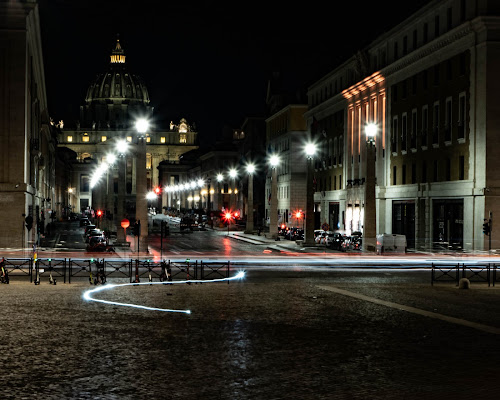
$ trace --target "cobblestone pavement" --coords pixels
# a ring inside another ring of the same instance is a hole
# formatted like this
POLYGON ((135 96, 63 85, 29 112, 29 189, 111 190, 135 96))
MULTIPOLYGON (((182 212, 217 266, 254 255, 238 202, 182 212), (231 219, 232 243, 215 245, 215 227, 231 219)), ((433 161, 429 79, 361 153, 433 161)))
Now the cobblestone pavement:
POLYGON ((430 286, 430 272, 311 270, 249 270, 245 280, 229 283, 127 286, 95 294, 97 298, 164 308, 191 309, 190 315, 143 310, 84 301, 81 296, 90 287, 87 280, 53 286, 45 280, 38 286, 13 278, 10 285, 0 285, 1 315, 0 364, 2 368, 1 399, 469 399, 498 399, 499 350, 497 334, 375 303, 325 289, 338 289, 500 329, 500 290, 481 284, 473 284, 471 290, 459 290, 451 283, 430 286))

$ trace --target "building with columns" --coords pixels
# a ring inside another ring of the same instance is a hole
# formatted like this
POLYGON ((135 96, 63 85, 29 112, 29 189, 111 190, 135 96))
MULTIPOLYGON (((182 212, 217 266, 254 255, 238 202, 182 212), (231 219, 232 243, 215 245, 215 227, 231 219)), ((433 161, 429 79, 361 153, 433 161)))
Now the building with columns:
POLYGON ((158 169, 160 163, 178 164, 182 155, 191 150, 198 148, 197 133, 185 119, 171 123, 167 130, 161 130, 154 125, 154 110, 151 105, 147 88, 142 78, 128 71, 125 53, 118 39, 114 48, 111 52, 108 69, 105 73, 99 74, 89 87, 84 103, 80 108, 80 120, 75 122, 72 127, 63 126, 58 136, 59 146, 67 147, 76 153, 76 162, 73 168, 72 184, 71 209, 76 212, 100 209, 105 210, 109 219, 114 216, 115 227, 124 216, 133 221, 136 217, 137 201, 143 201, 146 192, 160 185, 158 169), (144 132, 139 132, 136 127, 136 122, 141 119, 149 120, 149 125, 144 132), (100 180, 92 182, 96 170, 105 167, 100 180), (129 145, 127 150, 120 150, 121 144, 129 145), (138 189, 139 181, 142 189, 138 189))
POLYGON ((494 222, 500 215, 499 188, 497 172, 500 160, 498 147, 500 104, 496 99, 500 82, 496 77, 500 64, 500 7, 498 3, 475 0, 440 0, 430 2, 309 87, 308 94, 309 110, 306 114, 309 128, 322 149, 316 160, 317 187, 314 201, 321 211, 319 218, 334 227, 338 217, 340 229, 365 231, 369 226, 365 214, 376 213, 374 221, 376 233, 406 234, 409 249, 426 249, 489 250, 490 240, 493 248, 500 248, 500 230, 494 222), (374 161, 367 159, 366 128, 367 124, 376 124, 374 161), (482 229, 484 220, 493 220, 491 237, 484 235, 482 229), (368 183, 374 183, 374 202, 371 197, 368 183), (370 170, 375 172, 374 182, 368 182, 370 170))
POLYGON ((55 162, 55 127, 50 121, 47 102, 40 30, 40 23, 37 0, 28 0, 21 2, 0 2, 0 144, 0 218, 2 225, 0 232, 0 247, 21 248, 37 243, 56 201, 55 162))

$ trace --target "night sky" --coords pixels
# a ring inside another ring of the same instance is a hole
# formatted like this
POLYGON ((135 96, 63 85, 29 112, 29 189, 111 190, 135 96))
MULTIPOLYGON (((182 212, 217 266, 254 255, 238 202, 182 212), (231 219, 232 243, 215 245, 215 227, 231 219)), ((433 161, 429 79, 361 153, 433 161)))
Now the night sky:
POLYGON ((158 126, 185 117, 190 123, 195 122, 201 144, 210 143, 221 134, 223 126, 239 127, 246 116, 265 116, 265 101, 267 82, 272 72, 280 71, 285 89, 290 92, 305 91, 307 87, 344 61, 383 32, 392 28, 429 0, 415 0, 401 10, 401 1, 373 2, 363 6, 362 13, 358 2, 341 3, 332 1, 329 9, 324 7, 325 2, 235 2, 229 3, 217 2, 155 1, 151 0, 131 1, 106 1, 40 0, 40 14, 46 85, 50 115, 56 121, 63 119, 68 126, 78 117, 79 107, 83 102, 88 87, 97 74, 107 71, 111 51, 115 46, 117 34, 126 53, 128 72, 141 76, 146 82, 158 126))

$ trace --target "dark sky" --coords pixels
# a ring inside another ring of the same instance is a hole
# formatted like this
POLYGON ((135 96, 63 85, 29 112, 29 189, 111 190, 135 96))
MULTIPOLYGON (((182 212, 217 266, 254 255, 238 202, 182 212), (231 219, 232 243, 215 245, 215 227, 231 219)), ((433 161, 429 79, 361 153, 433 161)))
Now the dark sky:
POLYGON ((345 60, 380 34, 396 25, 412 12, 430 0, 415 0, 409 5, 395 0, 359 4, 353 1, 345 2, 240 2, 225 3, 220 1, 198 2, 162 0, 115 1, 40 0, 40 15, 49 111, 54 120, 64 119, 67 123, 78 118, 79 107, 83 102, 86 90, 96 74, 107 71, 109 56, 119 34, 121 43, 126 53, 129 72, 139 75, 145 80, 158 121, 177 121, 183 117, 195 123, 202 143, 210 142, 221 133, 225 124, 237 128, 246 116, 265 115, 265 98, 268 79, 272 71, 279 70, 283 77, 285 87, 292 92, 305 88, 345 60), (323 4, 333 4, 328 9, 323 4))

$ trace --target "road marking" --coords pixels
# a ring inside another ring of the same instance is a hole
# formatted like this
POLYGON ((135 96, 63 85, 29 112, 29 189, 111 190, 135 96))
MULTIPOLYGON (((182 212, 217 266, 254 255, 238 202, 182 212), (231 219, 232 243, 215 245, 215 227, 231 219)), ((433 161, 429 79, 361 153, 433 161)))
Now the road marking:
POLYGON ((500 334, 500 328, 494 327, 457 318, 448 316, 441 314, 427 311, 413 307, 382 300, 357 293, 330 286, 323 286, 319 285, 318 288, 362 300, 396 309, 444 321, 465 326, 486 332, 496 334, 500 334))

